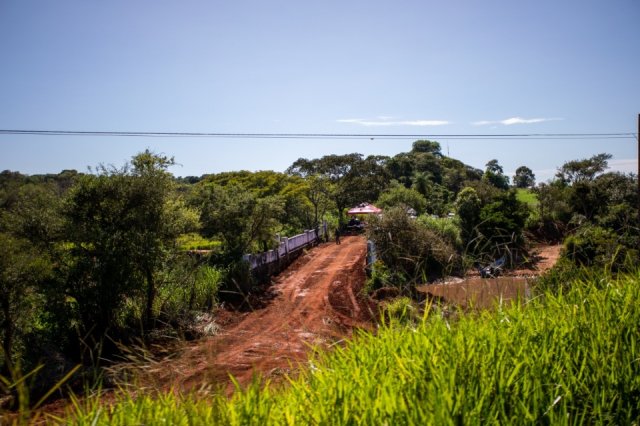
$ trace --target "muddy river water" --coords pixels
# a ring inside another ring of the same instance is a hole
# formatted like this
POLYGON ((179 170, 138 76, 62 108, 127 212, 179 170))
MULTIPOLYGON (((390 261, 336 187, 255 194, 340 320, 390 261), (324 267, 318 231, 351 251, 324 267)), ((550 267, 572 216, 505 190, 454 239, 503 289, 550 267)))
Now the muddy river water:
POLYGON ((417 287, 418 292, 425 293, 441 300, 446 303, 450 303, 458 305, 464 308, 476 308, 483 309, 493 307, 501 301, 504 302, 528 299, 531 297, 531 288, 534 278, 516 277, 510 277, 505 277, 488 278, 472 277, 449 281, 445 283, 422 285, 417 287))

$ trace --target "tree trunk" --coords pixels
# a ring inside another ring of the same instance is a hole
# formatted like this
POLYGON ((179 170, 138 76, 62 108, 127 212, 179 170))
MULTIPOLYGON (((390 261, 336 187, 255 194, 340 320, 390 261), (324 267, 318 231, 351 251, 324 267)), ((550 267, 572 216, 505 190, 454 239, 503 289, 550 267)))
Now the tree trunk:
POLYGON ((147 302, 145 314, 145 325, 147 330, 153 329, 153 322, 154 318, 153 313, 153 305, 155 300, 156 292, 155 285, 151 268, 146 268, 145 273, 146 273, 147 287, 147 302))
POLYGON ((11 377, 12 362, 13 340, 15 329, 10 312, 10 304, 8 298, 3 298, 2 303, 2 309, 4 317, 4 321, 2 325, 3 337, 2 347, 4 352, 4 362, 1 373, 4 377, 11 377))

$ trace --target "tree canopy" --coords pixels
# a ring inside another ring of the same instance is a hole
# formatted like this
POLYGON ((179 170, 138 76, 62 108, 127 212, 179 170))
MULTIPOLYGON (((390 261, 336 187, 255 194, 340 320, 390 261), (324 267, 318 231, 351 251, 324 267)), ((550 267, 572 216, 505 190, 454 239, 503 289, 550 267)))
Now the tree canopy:
POLYGON ((513 178, 513 183, 516 188, 529 188, 535 186, 535 175, 531 169, 526 166, 521 166, 516 169, 515 174, 513 178))

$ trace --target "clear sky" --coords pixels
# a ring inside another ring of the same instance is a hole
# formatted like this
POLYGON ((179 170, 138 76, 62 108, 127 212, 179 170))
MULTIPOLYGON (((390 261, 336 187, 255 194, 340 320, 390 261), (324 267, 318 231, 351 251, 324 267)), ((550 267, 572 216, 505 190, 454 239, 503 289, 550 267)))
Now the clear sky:
MULTIPOLYGON (((640 2, 636 0, 586 0, 336 1, 106 0, 0 0, 0 129, 176 132, 442 134, 584 133, 637 132, 637 118, 640 111, 640 2)), ((0 135, 0 168, 30 173, 53 173, 73 168, 83 171, 100 163, 122 165, 135 153, 147 149, 173 156, 180 165, 171 171, 180 176, 246 169, 284 171, 296 158, 348 153, 391 155, 410 150, 412 140, 359 139, 337 140, 186 138, 148 138, 0 135)), ((544 181, 564 162, 604 152, 612 153, 615 170, 636 171, 637 143, 632 139, 548 140, 462 140, 434 138, 452 156, 479 168, 495 157, 510 175, 519 165, 527 165, 544 181)))

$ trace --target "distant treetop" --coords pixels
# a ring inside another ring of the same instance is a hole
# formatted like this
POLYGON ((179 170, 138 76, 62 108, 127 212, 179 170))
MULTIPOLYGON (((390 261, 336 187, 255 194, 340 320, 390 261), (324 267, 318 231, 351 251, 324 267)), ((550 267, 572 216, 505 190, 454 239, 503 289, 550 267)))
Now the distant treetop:
POLYGON ((418 152, 431 153, 437 156, 441 156, 441 146, 438 142, 434 141, 424 140, 418 140, 413 143, 412 148, 412 152, 418 152))

